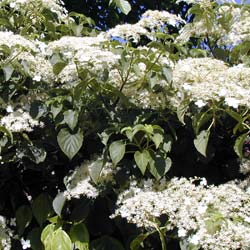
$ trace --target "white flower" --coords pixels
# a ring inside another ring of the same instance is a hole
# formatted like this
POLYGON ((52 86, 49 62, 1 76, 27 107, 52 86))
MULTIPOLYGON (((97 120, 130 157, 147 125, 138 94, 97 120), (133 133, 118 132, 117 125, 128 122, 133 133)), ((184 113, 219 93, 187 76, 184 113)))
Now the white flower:
POLYGON ((186 83, 183 84, 183 89, 186 90, 192 90, 192 86, 190 84, 186 83))
POLYGON ((21 242, 23 250, 24 249, 26 249, 31 247, 30 240, 25 240, 22 238, 21 237, 21 242))
POLYGON ((11 7, 9 8, 15 8, 16 7, 16 3, 15 2, 11 2, 9 6, 11 7))
POLYGON ((43 127, 41 126, 45 125, 43 123, 33 119, 29 114, 28 112, 25 112, 21 109, 19 109, 14 112, 10 113, 2 118, 0 121, 0 125, 4 126, 9 130, 12 132, 20 132, 24 131, 29 132, 33 131, 33 128, 37 126, 43 127))
POLYGON ((219 96, 224 97, 227 95, 228 91, 224 88, 223 88, 219 91, 218 95, 219 93, 219 96))
POLYGON ((240 101, 232 97, 228 97, 226 98, 225 99, 225 103, 229 106, 233 107, 234 108, 238 108, 240 101))
POLYGON ((207 206, 205 205, 201 205, 200 207, 199 205, 197 212, 200 214, 204 214, 206 212, 207 208, 207 206))
POLYGON ((11 227, 12 226, 16 226, 16 218, 11 218, 9 223, 11 227))
POLYGON ((246 217, 244 220, 245 222, 250 223, 250 217, 246 217))
POLYGON ((203 100, 199 100, 195 102, 195 105, 199 107, 200 108, 204 107, 206 104, 203 100))
POLYGON ((33 80, 38 82, 41 81, 41 76, 39 75, 35 75, 33 78, 33 80))
POLYGON ((184 229, 182 228, 178 230, 178 237, 185 237, 187 235, 187 231, 184 229))
POLYGON ((207 186, 207 182, 206 178, 202 178, 200 182, 200 185, 203 186, 207 186))
POLYGON ((8 105, 6 109, 6 110, 8 113, 12 113, 13 111, 13 107, 10 105, 8 105))
POLYGON ((192 244, 197 245, 199 244, 200 237, 196 236, 198 235, 193 235, 190 239, 190 241, 188 241, 192 244))

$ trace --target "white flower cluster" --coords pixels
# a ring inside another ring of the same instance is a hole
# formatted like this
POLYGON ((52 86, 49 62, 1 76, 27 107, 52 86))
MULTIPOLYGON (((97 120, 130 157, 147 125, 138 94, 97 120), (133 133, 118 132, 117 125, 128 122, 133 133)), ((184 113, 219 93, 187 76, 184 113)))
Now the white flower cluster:
POLYGON ((168 182, 157 185, 150 183, 145 184, 138 187, 134 186, 120 194, 117 203, 118 207, 112 217, 119 216, 126 218, 128 222, 136 224, 138 227, 142 227, 150 229, 155 227, 155 218, 159 218, 162 215, 167 215, 168 221, 167 230, 178 229, 178 237, 187 242, 190 246, 194 245, 205 250, 236 250, 240 249, 245 250, 249 249, 250 241, 250 193, 246 192, 233 182, 219 185, 220 186, 207 185, 206 180, 196 178, 189 180, 182 178, 174 178, 168 182))
POLYGON ((97 198, 100 192, 99 185, 104 186, 108 183, 113 183, 115 182, 114 177, 114 175, 116 171, 111 163, 106 163, 102 170, 98 179, 98 186, 95 187, 93 183, 89 174, 90 173, 88 172, 93 170, 91 169, 95 167, 95 161, 85 161, 83 164, 76 168, 72 174, 68 176, 65 177, 64 181, 66 188, 66 190, 64 194, 67 198, 68 199, 75 198, 79 199, 82 195, 90 199, 94 199, 97 198))
POLYGON ((245 175, 249 175, 250 173, 250 161, 249 159, 245 159, 245 158, 241 160, 240 165, 240 172, 245 175))
POLYGON ((91 177, 90 179, 88 167, 89 163, 90 162, 86 161, 84 163, 74 170, 74 172, 70 175, 65 177, 64 181, 65 187, 66 185, 66 190, 64 194, 69 200, 72 198, 79 198, 82 196, 86 196, 87 198, 94 199, 99 195, 99 192, 97 188, 95 188, 91 182, 91 177))
POLYGON ((148 28, 151 30, 152 30, 157 27, 161 27, 165 24, 168 24, 173 26, 177 26, 181 23, 187 23, 181 17, 174 14, 170 13, 167 11, 147 10, 146 12, 142 14, 142 18, 141 19, 138 23, 141 27, 148 28))
POLYGON ((10 229, 7 227, 6 220, 3 216, 0 216, 0 249, 6 250, 10 250, 11 248, 11 236, 13 235, 10 229))
POLYGON ((33 41, 27 39, 20 35, 13 34, 13 32, 7 31, 0 31, 0 46, 3 45, 5 45, 9 47, 10 48, 15 48, 16 52, 16 53, 21 51, 22 50, 37 52, 38 50, 36 46, 33 41))
POLYGON ((186 58, 188 59, 181 60, 175 65, 173 73, 173 83, 180 93, 186 93, 189 95, 190 99, 195 101, 202 100, 204 104, 209 100, 214 100, 218 101, 224 98, 226 105, 236 108, 240 105, 248 107, 250 100, 250 89, 248 80, 250 76, 250 69, 242 64, 231 67, 229 67, 222 61, 210 58, 186 58))
POLYGON ((29 18, 34 20, 34 22, 38 21, 40 20, 36 20, 37 16, 37 13, 40 12, 40 13, 45 9, 47 9, 56 14, 58 19, 61 21, 65 21, 67 16, 67 11, 63 6, 63 2, 60 0, 2 0, 0 3, 0 7, 2 7, 8 4, 10 8, 19 11, 21 15, 22 14, 28 16, 29 18))
POLYGON ((23 131, 29 132, 33 131, 34 127, 41 127, 44 125, 43 123, 33 119, 29 114, 28 112, 21 110, 23 109, 19 109, 13 112, 12 112, 5 116, 0 119, 0 125, 6 127, 9 131, 14 132, 25 132, 23 131))
POLYGON ((248 11, 244 9, 240 10, 239 8, 233 8, 230 6, 231 7, 224 11, 231 12, 233 16, 232 20, 232 24, 230 28, 230 31, 223 36, 218 42, 220 43, 218 44, 229 45, 237 45, 244 41, 249 41, 250 31, 250 27, 249 29, 250 23, 250 11, 248 11))
POLYGON ((49 83, 53 82, 55 78, 52 66, 48 60, 46 59, 44 54, 47 46, 46 44, 42 42, 34 41, 27 39, 19 35, 14 34, 11 32, 0 32, 0 46, 6 46, 10 48, 11 54, 1 63, 9 63, 14 66, 12 67, 19 68, 14 65, 18 63, 22 67, 26 75, 30 77, 35 81, 43 81, 49 83))
POLYGON ((242 5, 230 4, 232 5, 221 5, 216 8, 213 8, 212 1, 202 0, 188 0, 187 3, 198 4, 201 8, 208 9, 212 12, 214 16, 207 16, 207 18, 194 18, 193 22, 186 24, 180 31, 176 41, 179 42, 187 42, 190 37, 201 37, 205 38, 208 36, 213 39, 216 40, 219 45, 234 46, 239 44, 245 41, 249 41, 250 27, 250 11, 242 5), (219 21, 221 20, 226 20, 225 23, 219 21))
POLYGON ((134 40, 132 41, 137 42, 139 41, 141 36, 145 36, 151 40, 155 40, 155 36, 154 33, 155 29, 165 28, 164 27, 164 25, 168 24, 173 26, 177 26, 181 23, 185 23, 185 21, 180 17, 170 13, 166 11, 148 10, 142 16, 141 20, 138 22, 134 24, 128 24, 118 25, 114 28, 110 29, 107 33, 107 36, 110 38, 116 37, 121 38, 127 40, 134 40))
POLYGON ((52 42, 48 44, 47 55, 50 56, 56 53, 62 53, 63 59, 68 61, 67 66, 62 70, 58 76, 58 80, 63 83, 70 83, 75 82, 79 80, 77 71, 77 67, 87 69, 94 74, 97 75, 99 71, 101 71, 106 68, 110 70, 119 60, 120 56, 102 47, 101 43, 107 40, 104 39, 102 33, 98 36, 94 37, 64 37, 57 41, 52 42))

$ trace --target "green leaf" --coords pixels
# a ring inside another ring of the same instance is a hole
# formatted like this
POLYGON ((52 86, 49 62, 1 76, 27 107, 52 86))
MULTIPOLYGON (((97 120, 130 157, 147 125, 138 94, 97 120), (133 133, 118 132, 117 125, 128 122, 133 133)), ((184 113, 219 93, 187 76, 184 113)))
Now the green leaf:
POLYGON ((59 228, 52 234, 54 234, 51 243, 51 250, 72 250, 72 243, 70 238, 67 233, 63 230, 59 228))
POLYGON ((34 200, 32 205, 32 209, 34 216, 38 222, 41 227, 43 223, 44 223, 51 214, 53 212, 52 205, 52 200, 48 194, 42 193, 34 200))
POLYGON ((72 241, 75 245, 75 247, 79 249, 80 250, 88 250, 89 248, 89 234, 87 229, 84 223, 80 223, 80 224, 73 225, 70 230, 70 232, 69 234, 72 241))
POLYGON ((134 157, 136 163, 143 175, 144 175, 148 164, 151 159, 151 157, 148 151, 144 149, 142 152, 138 151, 135 152, 134 157))
POLYGON ((94 183, 97 184, 102 170, 103 168, 103 160, 98 160, 96 161, 89 166, 89 174, 94 183))
POLYGON ((118 8, 120 8, 120 9, 126 16, 131 10, 131 6, 128 1, 124 0, 115 0, 115 2, 118 8))
POLYGON ((241 158, 243 158, 243 146, 245 141, 248 134, 249 133, 244 133, 246 134, 243 134, 236 139, 234 146, 234 150, 237 155, 241 158))
POLYGON ((161 143, 162 143, 164 138, 162 134, 158 133, 155 133, 151 138, 154 143, 156 147, 157 150, 159 146, 161 143))
POLYGON ((121 243, 117 240, 111 237, 107 236, 104 236, 91 242, 90 249, 93 250, 124 250, 124 248, 121 243))
POLYGON ((72 130, 76 127, 78 120, 78 113, 76 111, 70 110, 68 110, 63 113, 64 115, 64 120, 65 122, 70 128, 72 130))
POLYGON ((188 107, 187 101, 185 99, 184 102, 183 100, 177 108, 177 116, 180 122, 185 125, 185 120, 184 122, 185 115, 187 111, 188 107))
POLYGON ((42 148, 40 148, 36 146, 32 145, 28 145, 28 147, 26 151, 24 152, 24 156, 28 157, 31 160, 37 164, 44 162, 46 158, 47 154, 47 152, 42 148))
POLYGON ((45 248, 45 250, 52 250, 51 245, 55 229, 56 229, 56 226, 52 224, 50 224, 46 226, 43 230, 41 236, 41 240, 45 248))
POLYGON ((42 243, 40 238, 41 234, 41 228, 35 228, 30 232, 29 233, 27 237, 30 241, 31 247, 33 250, 42 250, 43 248, 42 243))
POLYGON ((29 225, 32 219, 32 212, 29 206, 24 205, 24 206, 19 207, 16 212, 16 221, 19 235, 21 236, 24 232, 25 228, 29 225))
POLYGON ((71 134, 68 130, 64 128, 63 130, 62 128, 58 134, 57 139, 59 145, 61 149, 64 153, 70 160, 77 154, 81 147, 83 142, 83 134, 79 131, 75 134, 71 134))
POLYGON ((68 63, 66 63, 62 61, 59 61, 61 62, 56 62, 58 63, 54 64, 53 68, 53 72, 56 76, 57 75, 64 69, 67 64, 68 63))
POLYGON ((109 147, 109 151, 112 162, 113 162, 116 166, 119 161, 120 163, 120 160, 124 157, 126 145, 125 144, 122 140, 118 141, 115 141, 111 143, 109 147))
POLYGON ((209 138, 210 134, 210 130, 205 130, 201 131, 197 136, 195 140, 194 138, 194 144, 198 152, 202 154, 202 155, 206 157, 206 152, 209 138))
POLYGON ((54 120, 56 117, 61 111, 63 107, 61 104, 56 106, 55 104, 51 106, 51 112, 53 116, 54 120))
POLYGON ((225 109, 226 113, 227 113, 234 119, 239 122, 242 122, 243 120, 242 116, 238 113, 232 110, 227 109, 226 111, 225 109))
POLYGON ((61 213, 66 200, 66 198, 63 192, 60 192, 60 194, 59 192, 53 201, 52 206, 53 204, 53 208, 57 215, 61 216, 61 213))
POLYGON ((13 142, 13 136, 11 132, 12 131, 10 131, 3 126, 0 126, 0 132, 4 133, 5 134, 10 138, 11 142, 12 144, 13 142))
POLYGON ((147 232, 149 233, 143 233, 137 236, 130 244, 130 249, 133 250, 139 250, 141 249, 141 245, 144 240, 150 235, 153 233, 151 232, 147 232))
POLYGON ((172 82, 173 74, 173 70, 171 68, 163 67, 163 73, 168 83, 171 83, 172 82))
POLYGON ((210 114, 206 112, 204 113, 200 112, 202 113, 197 114, 199 115, 194 116, 193 121, 193 126, 196 134, 198 134, 200 130, 206 123, 212 119, 213 115, 214 114, 210 114))
POLYGON ((169 170, 172 164, 172 162, 170 158, 168 157, 166 158, 160 155, 154 155, 156 156, 152 156, 152 158, 149 163, 149 170, 152 175, 158 180, 164 176, 169 170))
POLYGON ((166 135, 164 138, 164 141, 161 147, 161 148, 165 154, 166 153, 167 153, 171 151, 172 143, 172 137, 170 135, 166 135))
POLYGON ((5 81, 8 81, 11 77, 14 71, 14 69, 12 65, 10 64, 6 64, 8 65, 5 65, 2 69, 4 73, 5 79, 5 81))

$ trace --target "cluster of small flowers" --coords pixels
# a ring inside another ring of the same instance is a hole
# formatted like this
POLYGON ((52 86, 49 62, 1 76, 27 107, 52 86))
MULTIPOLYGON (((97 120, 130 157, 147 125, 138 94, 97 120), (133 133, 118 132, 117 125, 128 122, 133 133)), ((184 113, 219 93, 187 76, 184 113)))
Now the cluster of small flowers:
POLYGON ((66 190, 64 194, 67 199, 75 198, 79 199, 82 195, 90 199, 94 199, 98 197, 100 193, 100 186, 104 186, 109 183, 115 183, 114 176, 114 175, 116 171, 111 163, 106 163, 102 170, 98 179, 98 185, 95 186, 92 181, 89 173, 95 166, 95 162, 97 161, 83 161, 85 162, 78 167, 77 167, 71 175, 65 177, 64 181, 66 188, 66 190))
POLYGON ((2 0, 0 4, 0 8, 7 5, 12 9, 17 10, 21 13, 20 14, 26 15, 30 14, 30 18, 34 19, 34 23, 35 21, 37 13, 38 12, 42 13, 41 12, 45 10, 43 9, 48 9, 57 15, 58 20, 63 21, 65 21, 67 16, 67 11, 63 6, 63 1, 59 0, 2 0), (35 13, 34 11, 35 8, 35 13))
POLYGON ((155 36, 154 33, 155 29, 159 29, 164 27, 164 25, 168 24, 173 26, 177 26, 181 23, 185 23, 185 21, 180 17, 170 13, 166 11, 148 10, 142 15, 142 19, 138 22, 134 24, 128 24, 118 25, 114 28, 110 29, 107 33, 107 37, 112 38, 116 37, 121 38, 127 40, 125 41, 131 40, 135 42, 139 41, 141 36, 144 36, 151 40, 155 40, 155 36))
POLYGON ((9 228, 7 226, 6 219, 2 216, 0 216, 0 249, 6 250, 10 250, 11 248, 11 238, 13 235, 13 234, 9 228))
POLYGON ((142 14, 142 18, 141 19, 138 23, 141 27, 148 28, 151 30, 153 30, 157 27, 161 27, 165 24, 168 24, 176 27, 177 26, 180 24, 182 24, 187 23, 181 17, 174 14, 170 13, 167 11, 166 11, 149 10, 142 14))
POLYGON ((242 64, 231 67, 229 67, 222 61, 210 58, 186 58, 188 59, 181 60, 176 64, 173 73, 173 84, 181 93, 184 92, 188 94, 191 100, 196 101, 201 100, 205 106, 208 100, 214 100, 218 101, 224 98, 225 104, 234 108, 236 108, 240 105, 248 107, 250 99, 250 90, 248 86, 248 80, 250 76, 250 69, 242 64))
POLYGON ((184 2, 186 2, 188 4, 198 4, 202 6, 203 7, 211 7, 212 1, 210 0, 177 0, 177 3, 184 2))
POLYGON ((245 175, 249 175, 250 173, 250 159, 247 159, 243 158, 240 163, 240 172, 245 175))
POLYGON ((97 188, 95 188, 91 182, 91 179, 89 175, 89 171, 88 166, 90 163, 89 161, 85 161, 85 162, 75 169, 73 173, 70 175, 65 177, 64 179, 64 183, 66 187, 66 191, 64 193, 65 197, 70 200, 72 198, 79 198, 82 196, 86 196, 87 198, 94 199, 99 195, 99 192, 97 188))
POLYGON ((167 215, 168 219, 167 230, 178 229, 178 236, 181 240, 185 240, 188 244, 197 246, 205 250, 236 250, 238 249, 247 250, 250 243, 250 193, 243 190, 234 182, 218 185, 220 186, 207 185, 205 178, 194 178, 189 180, 185 178, 174 178, 171 180, 157 185, 150 183, 136 186, 134 185, 119 195, 117 204, 118 208, 112 217, 119 216, 126 218, 129 222, 148 229, 155 227, 155 218, 160 218, 161 215, 167 215))
MULTIPOLYGON (((42 81, 50 83, 55 79, 52 66, 49 61, 45 57, 44 52, 46 49, 46 44, 42 42, 34 41, 25 38, 19 35, 16 35, 11 32, 0 32, 0 45, 10 47, 11 51, 10 55, 5 59, 5 63, 9 62, 12 64, 18 63, 24 70, 26 75, 30 77, 35 81, 42 81)), ((14 67, 17 68, 19 67, 14 67)))
POLYGON ((79 80, 77 71, 77 67, 80 68, 84 68, 97 75, 99 71, 103 70, 105 68, 110 69, 117 63, 120 58, 120 56, 102 47, 102 42, 107 41, 102 34, 95 37, 64 37, 57 41, 52 42, 48 44, 46 55, 51 56, 55 53, 61 53, 64 60, 68 61, 67 65, 60 73, 57 77, 59 82, 66 83, 70 83, 75 82, 79 80))
POLYGON ((27 39, 20 35, 13 34, 13 32, 9 31, 0 31, 0 46, 3 45, 10 47, 8 48, 13 48, 16 50, 16 54, 17 53, 23 50, 37 52, 38 50, 36 46, 33 41, 27 39))
MULTIPOLYGON (((110 183, 110 184, 114 184, 116 183, 115 179, 115 175, 119 169, 119 168, 114 166, 111 162, 106 162, 102 168, 101 172, 98 179, 98 186, 105 186, 110 183)), ((94 171, 94 169, 96 166, 95 164, 97 160, 101 161, 102 160, 98 159, 91 162, 88 167, 89 171, 94 171)))
MULTIPOLYGON (((249 10, 242 5, 237 4, 231 5, 221 5, 216 8, 213 8, 212 1, 202 0, 188 0, 187 3, 198 4, 202 8, 210 8, 210 10, 214 12, 215 17, 213 21, 200 18, 184 26, 180 31, 176 41, 179 42, 187 42, 190 37, 201 37, 206 38, 208 34, 215 39, 216 39, 219 45, 234 46, 239 44, 245 41, 249 41, 249 37, 250 31, 249 27, 250 21, 250 14, 249 10), (223 20, 223 18, 227 19, 225 24, 219 22, 219 20, 223 20)), ((224 4, 221 0, 219 4, 224 4)))
POLYGON ((23 131, 29 132, 33 131, 33 128, 36 127, 43 127, 44 125, 43 123, 33 119, 29 114, 28 112, 21 110, 23 109, 18 109, 18 110, 11 112, 5 116, 0 119, 0 125, 1 125, 7 128, 9 131, 14 132, 25 132, 23 131))
POLYGON ((227 31, 224 30, 219 40, 218 39, 218 44, 223 45, 230 45, 234 46, 239 44, 243 42, 244 41, 249 41, 249 37, 250 31, 249 27, 250 23, 250 17, 249 19, 250 14, 249 10, 242 5, 224 5, 219 7, 218 12, 220 16, 227 15, 227 17, 229 12, 230 14, 231 20, 226 22, 231 24, 227 31))

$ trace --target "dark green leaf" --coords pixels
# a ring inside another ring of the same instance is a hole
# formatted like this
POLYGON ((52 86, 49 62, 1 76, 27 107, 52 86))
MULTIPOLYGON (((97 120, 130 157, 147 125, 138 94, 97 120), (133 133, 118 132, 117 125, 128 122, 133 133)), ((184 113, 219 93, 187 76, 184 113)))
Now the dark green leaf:
POLYGON ((119 161, 120 163, 120 160, 124 157, 125 151, 126 146, 124 142, 120 140, 121 141, 115 141, 111 143, 109 147, 109 151, 112 162, 113 162, 116 166, 119 161))
POLYGON ((75 247, 79 249, 80 250, 88 250, 89 248, 89 234, 87 229, 85 225, 86 224, 81 223, 82 224, 77 224, 72 226, 70 230, 70 234, 69 234, 72 241, 75 245, 75 247))
POLYGON ((159 146, 161 143, 162 143, 164 138, 162 134, 158 133, 154 133, 154 134, 151 138, 154 143, 156 147, 157 150, 159 146))
POLYGON ((239 157, 242 158, 243 158, 243 146, 245 141, 248 134, 249 133, 244 133, 246 134, 243 134, 236 139, 234 146, 234 150, 239 157))
POLYGON ((144 175, 148 164, 151 159, 151 157, 148 151, 149 150, 143 150, 142 152, 138 151, 135 152, 134 157, 136 163, 143 175, 144 175))
POLYGON ((8 81, 11 77, 14 71, 14 69, 12 65, 10 64, 6 65, 2 68, 2 69, 4 73, 5 79, 5 81, 8 81))
POLYGON ((184 102, 181 102, 179 106, 177 108, 177 116, 180 122, 184 124, 185 124, 184 117, 185 119, 185 115, 187 111, 188 107, 188 105, 186 101, 182 101, 184 102))
POLYGON ((151 174, 158 180, 164 176, 169 170, 172 164, 172 162, 170 158, 164 158, 164 157, 160 155, 155 155, 157 156, 152 156, 152 158, 149 163, 149 169, 151 174))
POLYGON ((41 234, 41 228, 35 228, 30 232, 29 233, 27 237, 30 241, 31 247, 33 250, 42 250, 43 248, 42 243, 40 238, 41 234))
POLYGON ((52 200, 48 194, 42 193, 34 200, 32 205, 32 209, 34 216, 38 222, 41 227, 43 223, 44 223, 53 211, 52 206, 52 200))
POLYGON ((210 134, 210 130, 205 130, 201 131, 197 136, 195 140, 194 138, 194 144, 198 152, 202 154, 202 155, 206 157, 206 152, 209 138, 210 134))
POLYGON ((61 129, 59 133, 58 132, 57 140, 60 147, 66 156, 67 155, 70 160, 77 154, 81 147, 83 142, 83 135, 79 130, 77 134, 72 134, 66 129, 61 129))
POLYGON ((10 138, 11 142, 12 144, 13 142, 13 136, 11 132, 12 131, 10 131, 3 126, 0 126, 0 132, 4 133, 5 134, 10 138))
POLYGON ((24 205, 24 206, 19 207, 16 212, 16 221, 19 235, 22 235, 25 229, 30 223, 32 219, 32 212, 29 206, 24 205))
POLYGON ((117 240, 111 237, 108 236, 104 236, 91 242, 90 246, 90 250, 124 250, 124 248, 121 243, 117 240))
POLYGON ((66 199, 66 198, 63 192, 60 193, 59 192, 53 201, 52 206, 53 204, 53 208, 57 215, 61 216, 61 212, 65 203, 66 199))
POLYGON ((56 117, 61 111, 63 107, 61 104, 59 105, 55 106, 57 105, 52 105, 51 108, 51 112, 53 116, 54 120, 56 117))
POLYGON ((64 120, 65 122, 70 128, 72 130, 76 127, 78 120, 78 113, 76 111, 70 110, 68 110, 63 113, 64 115, 64 120))
POLYGON ((139 250, 141 249, 141 245, 144 240, 152 233, 150 232, 146 233, 143 233, 137 236, 130 244, 130 249, 133 250, 139 250))
POLYGON ((94 183, 97 184, 102 170, 103 168, 103 160, 98 160, 96 161, 89 166, 89 174, 94 183))
POLYGON ((57 62, 53 67, 53 73, 56 75, 58 75, 64 68, 67 64, 67 63, 60 61, 61 62, 57 62))

